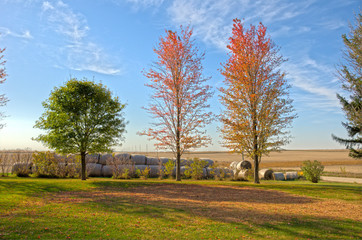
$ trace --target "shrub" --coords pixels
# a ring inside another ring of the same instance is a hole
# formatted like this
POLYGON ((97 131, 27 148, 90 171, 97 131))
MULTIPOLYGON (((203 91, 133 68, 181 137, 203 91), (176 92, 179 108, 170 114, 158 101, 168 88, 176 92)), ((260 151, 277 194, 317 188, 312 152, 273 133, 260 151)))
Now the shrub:
POLYGON ((184 173, 187 178, 191 177, 192 179, 199 180, 203 178, 203 170, 207 165, 208 164, 207 161, 204 161, 197 158, 194 158, 192 162, 192 163, 185 167, 185 173, 184 173))
POLYGON ((173 172, 175 167, 175 165, 174 161, 170 159, 169 161, 164 164, 165 169, 164 170, 164 175, 167 177, 172 177, 173 172))
POLYGON ((320 179, 320 177, 324 169, 324 167, 319 161, 315 160, 312 162, 309 160, 303 162, 303 166, 301 168, 303 172, 303 176, 308 180, 314 183, 318 183, 318 182, 320 179))
POLYGON ((23 152, 19 152, 12 155, 12 156, 14 164, 13 163, 12 173, 17 175, 19 177, 29 177, 29 176, 32 172, 32 165, 33 167, 32 158, 32 154, 30 153, 23 152))
MULTIPOLYGON (((33 155, 33 161, 35 165, 34 170, 33 172, 36 177, 53 178, 59 177, 59 162, 54 153, 48 151, 46 152, 35 152, 33 155)), ((66 169, 61 169, 64 170, 66 169)))
POLYGON ((140 178, 144 180, 147 180, 149 176, 151 168, 150 170, 150 167, 147 166, 145 169, 140 171, 140 178))
POLYGON ((113 175, 112 177, 116 179, 128 179, 135 175, 135 169, 134 162, 126 156, 124 155, 118 156, 120 157, 115 157, 115 154, 111 154, 113 155, 106 160, 108 166, 109 165, 112 169, 113 175))
POLYGON ((0 168, 1 176, 3 176, 3 177, 8 175, 8 168, 10 164, 9 154, 5 152, 1 152, 0 155, 0 168))

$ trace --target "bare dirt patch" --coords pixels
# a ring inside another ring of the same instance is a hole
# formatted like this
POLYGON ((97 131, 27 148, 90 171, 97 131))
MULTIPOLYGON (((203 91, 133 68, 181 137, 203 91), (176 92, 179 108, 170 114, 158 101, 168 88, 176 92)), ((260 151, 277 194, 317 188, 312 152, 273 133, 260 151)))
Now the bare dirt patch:
POLYGON ((113 203, 119 201, 120 203, 126 201, 135 203, 162 207, 175 208, 189 212, 195 215, 214 219, 225 222, 256 222, 260 223, 269 222, 278 222, 292 219, 308 217, 314 217, 330 219, 348 219, 362 221, 362 205, 355 204, 338 200, 326 200, 300 196, 273 190, 265 190, 248 187, 222 186, 189 185, 173 184, 160 184, 158 185, 144 186, 126 189, 110 189, 93 192, 65 192, 51 196, 48 200, 52 202, 63 202, 82 203, 90 201, 95 202, 105 203, 109 201, 113 203))

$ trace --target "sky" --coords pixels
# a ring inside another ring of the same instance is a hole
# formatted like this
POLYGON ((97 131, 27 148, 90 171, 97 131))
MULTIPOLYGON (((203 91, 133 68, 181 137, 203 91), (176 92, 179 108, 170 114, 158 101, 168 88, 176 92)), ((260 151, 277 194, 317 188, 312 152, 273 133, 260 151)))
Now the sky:
MULTIPOLYGON (((359 12, 362 4, 361 0, 213 0, 74 0, 70 1, 16 0, 0 0, 0 48, 6 48, 4 55, 6 71, 8 75, 6 82, 0 85, 0 94, 6 94, 10 101, 0 109, 7 117, 1 121, 7 125, 0 132, 0 149, 20 149, 45 150, 42 144, 31 139, 43 132, 32 127, 44 111, 42 103, 54 88, 62 85, 71 78, 87 78, 104 84, 127 105, 124 111, 125 117, 128 122, 122 146, 117 146, 114 150, 127 151, 153 151, 153 142, 149 141, 146 136, 138 136, 137 132, 148 128, 153 121, 152 117, 141 107, 147 107, 152 92, 144 85, 150 81, 142 74, 142 70, 147 70, 157 58, 153 50, 166 30, 179 31, 181 25, 185 26, 190 25, 194 31, 193 37, 201 51, 205 52, 203 76, 211 77, 208 83, 216 93, 210 101, 211 111, 219 115, 224 107, 219 102, 219 88, 223 86, 223 78, 219 70, 228 57, 228 51, 226 46, 231 35, 232 19, 237 18, 242 19, 246 26, 256 25, 261 21, 267 28, 267 32, 271 38, 280 48, 280 53, 289 60, 281 66, 281 70, 287 73, 286 78, 292 86, 290 93, 298 118, 292 123, 291 134, 291 141, 284 149, 331 149, 344 148, 330 138, 332 133, 341 137, 346 137, 346 132, 340 123, 346 120, 336 96, 337 92, 343 94, 336 73, 337 65, 343 62, 342 51, 344 46, 340 35, 349 32, 349 23, 354 22, 354 14, 359 12)), ((206 128, 213 141, 209 147, 200 150, 216 151, 223 150, 219 129, 222 125, 217 120, 206 128)))

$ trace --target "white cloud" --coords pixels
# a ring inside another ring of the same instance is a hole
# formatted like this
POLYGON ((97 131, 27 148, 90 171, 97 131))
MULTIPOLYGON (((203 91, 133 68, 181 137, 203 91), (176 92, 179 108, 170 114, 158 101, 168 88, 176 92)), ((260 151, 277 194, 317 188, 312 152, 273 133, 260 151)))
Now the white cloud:
MULTIPOLYGON (((50 30, 57 32, 62 37, 65 39, 66 45, 59 48, 59 52, 55 54, 61 54, 63 58, 58 61, 64 62, 65 67, 75 70, 82 71, 91 71, 103 74, 108 74, 113 75, 120 74, 121 70, 118 66, 114 66, 113 62, 118 62, 106 53, 102 47, 95 43, 88 40, 87 37, 91 27, 88 26, 86 18, 81 13, 75 13, 68 5, 61 1, 53 3, 46 1, 42 3, 42 12, 48 24, 50 30)), ((62 65, 58 63, 57 66, 62 65)))
POLYGON ((30 32, 31 31, 27 30, 23 31, 23 33, 16 33, 7 28, 3 27, 0 27, 0 37, 10 36, 18 38, 27 39, 33 39, 33 37, 30 32))
POLYGON ((147 8, 155 6, 159 6, 165 1, 163 0, 125 0, 130 3, 131 3, 137 8, 147 8))
POLYGON ((313 109, 317 109, 325 111, 334 111, 338 108, 339 110, 340 106, 336 97, 339 87, 337 83, 333 74, 336 71, 331 67, 318 63, 308 57, 306 57, 301 60, 302 61, 290 63, 288 62, 284 64, 284 69, 286 70, 288 79, 290 79, 292 84, 294 88, 301 90, 301 94, 297 94, 297 101, 301 103, 305 106, 305 110, 312 106, 313 109))
MULTIPOLYGON (((168 9, 168 14, 175 26, 191 24, 194 29, 195 35, 202 39, 205 43, 215 45, 218 49, 226 50, 226 46, 232 29, 232 19, 237 18, 242 19, 246 22, 251 22, 254 24, 261 20, 266 25, 277 22, 289 20, 299 15, 304 13, 312 1, 295 2, 289 2, 281 0, 270 1, 258 0, 259 1, 243 0, 239 1, 225 0, 214 1, 208 0, 196 0, 194 1, 184 0, 173 1, 172 5, 168 9)), ((290 30, 290 27, 282 25, 279 34, 284 34, 290 30)))

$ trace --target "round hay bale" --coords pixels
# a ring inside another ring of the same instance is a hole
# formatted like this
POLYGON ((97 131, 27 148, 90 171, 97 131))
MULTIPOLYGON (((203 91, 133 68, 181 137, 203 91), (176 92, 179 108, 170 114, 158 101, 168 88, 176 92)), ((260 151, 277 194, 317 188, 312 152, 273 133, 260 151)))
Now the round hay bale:
POLYGON ((99 163, 100 155, 101 154, 87 154, 85 158, 87 164, 88 163, 99 163))
POLYGON ((242 169, 238 172, 237 179, 240 180, 248 180, 248 175, 250 174, 250 170, 248 169, 242 169))
POLYGON ((207 163, 205 167, 209 167, 213 165, 214 163, 214 161, 210 159, 200 158, 201 161, 205 161, 207 163))
POLYGON ((283 173, 281 172, 274 172, 273 174, 274 180, 283 181, 285 180, 285 177, 283 173))
POLYGON ((206 168, 203 168, 203 175, 202 173, 203 178, 207 178, 208 176, 208 172, 206 168))
POLYGON ((259 177, 262 179, 268 180, 272 180, 274 179, 273 176, 273 170, 269 169, 261 169, 259 172, 259 177))
POLYGON ((238 162, 237 161, 233 161, 232 163, 231 161, 230 168, 231 169, 236 169, 237 167, 238 162))
POLYGON ((159 165, 160 164, 160 160, 157 158, 148 158, 147 156, 147 164, 145 165, 159 165))
POLYGON ((146 156, 142 155, 132 155, 131 158, 135 165, 145 165, 147 164, 147 160, 146 156))
POLYGON ((251 169, 252 167, 252 165, 249 161, 245 160, 241 162, 240 163, 241 169, 251 169))
POLYGON ((285 175, 285 180, 293 180, 298 179, 298 173, 296 172, 286 172, 285 175))
POLYGON ((228 168, 225 168, 223 169, 225 173, 225 177, 234 177, 234 171, 228 168))
POLYGON ((170 159, 172 162, 172 159, 164 157, 162 157, 158 159, 163 163, 161 164, 166 164, 170 159))
POLYGON ((117 159, 123 160, 127 160, 131 159, 131 155, 127 153, 118 153, 120 154, 116 154, 115 157, 117 159))
POLYGON ((150 165, 148 166, 150 169, 149 177, 158 177, 159 175, 160 170, 160 166, 156 165, 150 165))
POLYGON ((101 177, 102 175, 102 166, 101 164, 93 163, 88 163, 86 166, 87 176, 92 177, 101 177))
POLYGON ((144 171, 146 169, 147 165, 135 165, 135 170, 139 169, 140 171, 144 171))
POLYGON ((109 161, 113 159, 113 155, 111 154, 102 154, 99 159, 99 163, 103 165, 107 165, 107 161, 109 161))
POLYGON ((103 177, 112 177, 113 175, 113 167, 111 166, 106 165, 102 167, 102 171, 101 174, 103 177))

